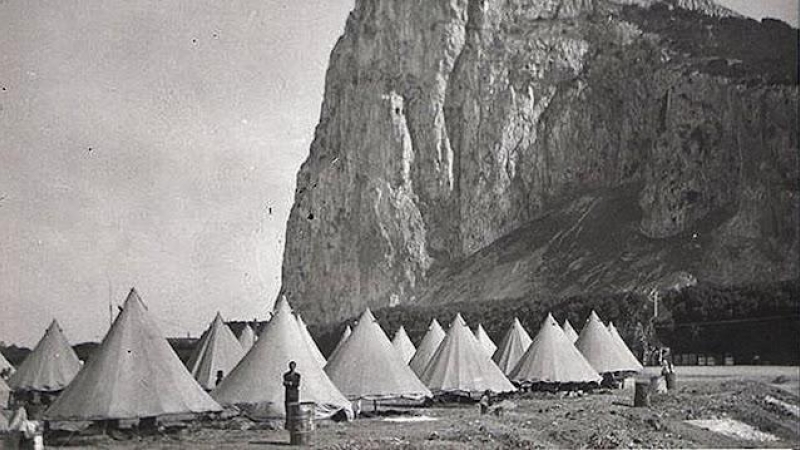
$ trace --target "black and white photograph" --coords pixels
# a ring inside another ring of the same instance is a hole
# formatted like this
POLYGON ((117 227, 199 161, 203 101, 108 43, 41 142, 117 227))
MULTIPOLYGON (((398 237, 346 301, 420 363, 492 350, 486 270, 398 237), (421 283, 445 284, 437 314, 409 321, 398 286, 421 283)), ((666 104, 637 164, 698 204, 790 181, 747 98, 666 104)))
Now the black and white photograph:
POLYGON ((289 447, 341 450, 800 448, 800 45, 798 0, 0 0, 0 449, 277 449, 289 447))

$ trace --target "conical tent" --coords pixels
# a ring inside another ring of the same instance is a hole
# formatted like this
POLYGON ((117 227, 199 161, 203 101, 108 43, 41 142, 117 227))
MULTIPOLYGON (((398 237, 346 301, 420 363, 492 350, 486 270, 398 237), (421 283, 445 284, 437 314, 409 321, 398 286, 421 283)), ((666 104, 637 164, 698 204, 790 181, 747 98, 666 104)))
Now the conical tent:
POLYGON ((249 323, 246 323, 239 337, 238 336, 238 341, 243 349, 245 354, 253 346, 256 339, 255 333, 249 323))
POLYGON ((572 326, 568 319, 564 319, 563 331, 566 336, 570 341, 573 345, 578 339, 578 334, 572 326))
POLYGON ((602 378, 572 343, 552 316, 548 315, 530 346, 508 377, 518 383, 577 383, 600 382, 602 378))
POLYGON ((244 404, 257 406, 260 415, 273 418, 285 417, 283 373, 287 371, 289 362, 294 360, 297 365, 296 370, 301 376, 299 397, 300 401, 316 402, 316 418, 329 418, 343 409, 350 419, 353 415, 351 405, 332 382, 315 360, 310 350, 301 337, 300 327, 293 315, 287 300, 283 296, 277 303, 273 317, 267 324, 253 347, 234 369, 211 394, 215 399, 225 405, 244 404))
POLYGON ((516 317, 511 326, 504 337, 500 345, 493 355, 493 359, 505 374, 510 373, 531 344, 532 340, 516 317))
MULTIPOLYGON (((4 413, 0 409, 0 434, 4 434, 8 432, 9 430, 9 422, 4 413)), ((6 404, 1 405, 5 408, 6 404)))
POLYGON ((610 322, 607 328, 613 339, 616 344, 619 351, 625 358, 630 366, 637 368, 634 370, 639 371, 644 370, 642 365, 627 345, 612 322, 610 322))
POLYGON ((344 342, 348 339, 352 332, 351 328, 348 324, 343 332, 341 337, 336 346, 329 356, 328 360, 332 360, 340 350, 344 342))
POLYGON ((305 342, 311 352, 312 355, 320 368, 324 368, 327 362, 312 337, 305 323, 299 314, 297 314, 296 318, 303 341, 305 342))
POLYGON ((453 393, 470 395, 480 393, 489 390, 497 393, 517 390, 490 358, 467 326, 459 313, 452 323, 446 335, 423 372, 420 378, 434 394, 453 393))
POLYGON ((202 387, 207 390, 211 390, 216 387, 217 373, 221 371, 223 378, 234 368, 244 355, 244 350, 229 327, 225 324, 219 312, 198 343, 187 364, 188 369, 202 387))
POLYGON ((361 399, 375 400, 404 397, 417 398, 431 396, 431 393, 402 359, 368 308, 361 316, 357 324, 337 355, 329 361, 325 369, 333 382, 349 400, 361 399))
POLYGON ((496 344, 490 338, 480 323, 475 332, 475 336, 478 341, 486 352, 488 356, 492 356, 497 348, 496 344))
POLYGON ((415 353, 416 349, 407 334, 402 324, 395 334, 392 343, 404 362, 408 364, 415 353))
POLYGON ((640 371, 639 366, 633 364, 625 358, 619 350, 613 338, 594 311, 592 311, 575 344, 578 349, 586 358, 595 370, 601 374, 611 372, 640 371))
MULTIPOLYGON (((2 378, 0 378, 0 411, 4 408, 7 406, 10 394, 10 388, 2 378)), ((0 412, 0 416, 2 415, 0 412)))
POLYGON ((445 333, 438 321, 434 318, 429 326, 427 331, 415 353, 408 365, 416 375, 421 375, 424 370, 441 343, 444 339, 445 333))
POLYGON ((70 384, 45 413, 45 417, 51 420, 98 420, 154 417, 163 415, 220 411, 221 407, 208 395, 192 377, 166 340, 135 290, 131 289, 122 309, 99 347, 70 384))
POLYGON ((7 374, 9 375, 14 373, 16 369, 10 363, 0 352, 0 373, 1 375, 4 371, 8 371, 7 374))
POLYGON ((81 368, 81 363, 63 333, 56 320, 53 320, 43 336, 34 349, 25 359, 18 369, 8 380, 9 387, 14 391, 30 391, 51 392, 63 390, 73 379, 81 368))

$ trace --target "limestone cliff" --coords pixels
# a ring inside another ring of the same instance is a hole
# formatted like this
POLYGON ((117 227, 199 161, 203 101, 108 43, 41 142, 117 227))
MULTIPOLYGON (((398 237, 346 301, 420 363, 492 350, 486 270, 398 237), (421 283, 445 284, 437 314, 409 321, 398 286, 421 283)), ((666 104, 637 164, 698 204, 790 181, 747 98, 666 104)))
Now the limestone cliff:
POLYGON ((282 290, 310 321, 329 320, 350 316, 364 308, 414 301, 485 300, 504 297, 566 295, 588 291, 634 289, 680 273, 724 283, 797 277, 798 239, 797 86, 790 29, 783 24, 746 21, 707 0, 636 1, 570 0, 359 0, 331 57, 321 115, 309 156, 298 174, 295 201, 288 224, 282 290))

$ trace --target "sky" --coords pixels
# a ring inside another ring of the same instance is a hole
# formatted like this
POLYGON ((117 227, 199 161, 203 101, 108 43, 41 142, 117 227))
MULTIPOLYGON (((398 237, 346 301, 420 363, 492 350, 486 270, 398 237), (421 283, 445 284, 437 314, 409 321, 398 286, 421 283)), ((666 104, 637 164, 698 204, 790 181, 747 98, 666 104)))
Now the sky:
MULTIPOLYGON (((0 0, 0 321, 0 340, 32 347, 53 318, 58 319, 71 342, 100 341, 109 325, 109 304, 120 305, 134 285, 167 336, 199 335, 219 310, 227 320, 265 319, 279 289, 285 227, 293 197, 296 172, 307 154, 319 113, 329 55, 355 0, 103 0, 0 0)), ((797 6, 794 0, 723 0, 725 4, 751 16, 771 15, 797 25, 797 6)))

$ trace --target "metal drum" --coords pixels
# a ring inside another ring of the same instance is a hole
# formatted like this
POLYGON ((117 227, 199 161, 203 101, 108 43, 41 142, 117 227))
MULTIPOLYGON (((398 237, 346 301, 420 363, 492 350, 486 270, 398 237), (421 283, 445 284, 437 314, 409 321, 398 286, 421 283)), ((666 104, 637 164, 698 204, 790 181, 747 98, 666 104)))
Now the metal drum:
POLYGON ((287 419, 290 436, 290 445, 310 445, 315 427, 314 417, 315 415, 315 402, 300 402, 298 403, 289 403, 289 414, 287 419))

